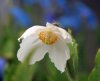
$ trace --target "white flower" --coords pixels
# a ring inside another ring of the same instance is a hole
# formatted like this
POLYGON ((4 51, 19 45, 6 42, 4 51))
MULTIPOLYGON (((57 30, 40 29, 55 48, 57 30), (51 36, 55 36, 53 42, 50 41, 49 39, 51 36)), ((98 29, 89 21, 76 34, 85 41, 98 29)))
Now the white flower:
POLYGON ((36 49, 35 50, 30 60, 29 64, 33 64, 37 61, 38 61, 42 60, 47 52, 49 53, 49 56, 51 60, 54 64, 56 68, 62 72, 66 71, 65 70, 67 60, 70 58, 70 53, 69 49, 67 45, 67 43, 72 43, 72 39, 69 33, 67 32, 63 29, 59 27, 52 25, 54 24, 47 23, 45 28, 45 26, 34 26, 26 30, 24 34, 18 39, 20 41, 22 38, 22 41, 20 45, 20 49, 18 51, 17 56, 19 61, 23 62, 26 57, 30 52, 32 49, 36 49))

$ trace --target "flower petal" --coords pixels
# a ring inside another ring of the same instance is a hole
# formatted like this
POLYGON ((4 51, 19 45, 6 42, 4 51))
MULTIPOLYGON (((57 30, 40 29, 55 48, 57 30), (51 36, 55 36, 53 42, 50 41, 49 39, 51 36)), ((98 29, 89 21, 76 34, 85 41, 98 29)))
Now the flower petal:
POLYGON ((46 23, 46 27, 54 27, 54 25, 48 22, 46 23))
POLYGON ((50 28, 51 30, 52 28, 52 31, 59 33, 59 31, 57 27, 57 26, 54 25, 48 22, 46 23, 46 27, 50 28))
POLYGON ((23 62, 25 58, 30 52, 30 51, 36 47, 36 45, 40 44, 38 40, 35 35, 33 36, 34 35, 30 36, 22 40, 22 43, 20 44, 20 48, 17 53, 17 57, 19 61, 23 62))
POLYGON ((46 28, 43 26, 33 26, 29 28, 28 28, 18 40, 19 42, 21 38, 22 39, 23 39, 35 33, 36 33, 36 31, 40 29, 40 30, 46 28))
POLYGON ((29 64, 33 64, 37 61, 38 61, 42 60, 44 56, 48 51, 48 49, 46 45, 45 45, 39 40, 38 39, 34 34, 34 36, 32 35, 22 40, 22 43, 20 45, 20 49, 18 50, 17 57, 19 61, 23 62, 25 59, 29 54, 32 50, 33 48, 34 52, 33 50, 33 54, 31 58, 30 57, 30 61, 29 64), (36 50, 34 50, 34 49, 35 49, 36 50))
POLYGON ((68 42, 66 43, 72 43, 72 38, 70 34, 65 30, 62 28, 56 26, 48 22, 47 21, 46 27, 52 28, 53 31, 57 33, 62 35, 62 36, 65 40, 66 41, 68 42))
POLYGON ((50 47, 49 52, 49 56, 51 60, 55 65, 56 68, 62 72, 66 71, 65 70, 67 60, 70 58, 69 49, 66 44, 67 43, 62 42, 64 41, 59 40, 59 41, 50 47))
POLYGON ((35 50, 33 55, 30 61, 30 64, 33 64, 37 61, 39 61, 43 59, 45 55, 48 51, 48 46, 47 46, 42 43, 40 43, 36 50, 35 50))
POLYGON ((70 34, 65 30, 63 28, 57 27, 61 33, 62 37, 68 42, 66 43, 72 43, 72 38, 70 34))

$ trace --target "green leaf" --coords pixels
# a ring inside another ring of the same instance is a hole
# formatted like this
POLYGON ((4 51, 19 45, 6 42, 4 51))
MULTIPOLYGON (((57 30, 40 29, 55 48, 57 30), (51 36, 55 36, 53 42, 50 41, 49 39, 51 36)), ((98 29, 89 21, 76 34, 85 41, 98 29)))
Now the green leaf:
POLYGON ((91 73, 88 79, 88 81, 100 81, 100 68, 94 68, 91 73))
POLYGON ((4 52, 3 56, 9 59, 13 58, 14 57, 14 53, 13 55, 14 51, 15 47, 14 49, 15 45, 14 47, 15 44, 13 40, 10 39, 6 41, 3 48, 3 52, 4 52))
POLYGON ((12 81, 31 81, 32 79, 34 69, 33 66, 26 65, 25 63, 23 64, 19 64, 17 70, 15 72, 14 76, 12 76, 12 81))
POLYGON ((78 70, 78 53, 77 46, 78 46, 75 40, 73 38, 73 44, 69 44, 70 52, 71 57, 70 60, 69 60, 67 65, 68 69, 69 72, 72 78, 75 79, 77 78, 78 70))
MULTIPOLYGON (((34 70, 34 67, 30 65, 31 66, 28 65, 30 60, 30 59, 34 53, 35 49, 32 49, 28 56, 25 58, 24 63, 21 63, 18 65, 14 75, 12 78, 12 81, 31 81, 32 79, 33 74, 34 70)), ((36 47, 36 49, 37 49, 37 48, 36 47)))
POLYGON ((79 73, 78 80, 76 81, 87 81, 88 77, 88 73, 84 72, 80 72, 82 73, 79 73))
POLYGON ((96 66, 100 66, 100 49, 99 49, 96 55, 95 62, 96 66))
POLYGON ((17 67, 15 69, 11 68, 13 69, 10 69, 11 66, 8 67, 8 70, 10 70, 10 72, 8 71, 5 73, 9 74, 4 77, 8 79, 4 79, 4 81, 32 81, 33 74, 35 70, 36 64, 35 66, 29 65, 30 58, 31 58, 34 53, 35 49, 33 50, 31 50, 31 51, 27 57, 25 59, 23 63, 15 64, 17 65, 13 64, 11 64, 17 67), (14 71, 13 73, 11 72, 14 71))
POLYGON ((90 74, 88 78, 88 81, 100 81, 100 49, 99 49, 96 55, 95 62, 95 67, 94 68, 90 74))

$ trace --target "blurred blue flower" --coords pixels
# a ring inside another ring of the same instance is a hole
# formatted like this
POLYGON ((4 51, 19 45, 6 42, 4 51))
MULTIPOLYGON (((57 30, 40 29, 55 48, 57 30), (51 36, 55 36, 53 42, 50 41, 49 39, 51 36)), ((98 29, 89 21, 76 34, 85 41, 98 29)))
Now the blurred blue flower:
POLYGON ((86 19, 87 23, 86 23, 89 28, 94 29, 96 28, 97 24, 97 20, 93 11, 88 8, 87 6, 80 2, 77 2, 75 5, 76 11, 78 16, 80 16, 81 20, 84 18, 86 19))
POLYGON ((32 5, 36 3, 40 4, 45 10, 46 7, 46 9, 51 7, 51 0, 23 0, 24 3, 30 5, 32 5))
POLYGON ((67 0, 56 0, 56 2, 57 6, 58 6, 63 9, 68 7, 65 6, 67 6, 66 4, 67 2, 67 0))
POLYGON ((49 9, 52 5, 51 4, 51 0, 38 0, 38 3, 45 9, 49 9))
POLYGON ((54 20, 54 14, 50 13, 45 13, 43 19, 44 25, 46 21, 47 22, 48 21, 49 22, 53 22, 54 20))
POLYGON ((90 15, 87 19, 87 23, 88 27, 94 30, 95 28, 96 30, 97 24, 97 20, 95 16, 93 14, 91 17, 90 15))
POLYGON ((88 17, 90 15, 94 13, 87 7, 87 6, 80 2, 77 2, 75 5, 77 13, 84 16, 88 17))
POLYGON ((16 22, 17 22, 21 25, 27 27, 31 25, 32 23, 32 21, 28 14, 25 12, 20 8, 16 6, 15 6, 11 8, 10 9, 10 14, 12 15, 16 22))
POLYGON ((69 16, 71 17, 67 16, 63 16, 59 18, 58 21, 61 25, 62 23, 63 28, 65 28, 65 29, 69 27, 70 27, 75 30, 78 30, 80 26, 80 21, 78 17, 76 16, 69 16))
POLYGON ((5 59, 0 57, 0 81, 3 81, 4 71, 6 62, 5 59))
MULTIPOLYGON (((67 26, 71 26, 73 29, 78 30, 82 23, 85 18, 86 24, 87 26, 92 29, 95 29, 97 24, 97 20, 95 16, 95 15, 91 9, 84 4, 79 1, 75 0, 76 1, 71 0, 73 1, 65 0, 54 0, 56 1, 50 0, 23 0, 25 4, 27 4, 31 5, 35 3, 37 3, 41 5, 44 10, 43 21, 44 22, 54 22, 52 21, 56 20, 62 24, 62 25, 67 26), (59 12, 60 11, 62 12, 60 13, 61 15, 57 17, 57 20, 55 16, 58 16, 54 14, 57 13, 55 14, 59 14, 59 12), (58 7, 54 9, 59 9, 59 11, 58 10, 56 11, 57 10, 54 11, 52 7, 53 6, 58 7), (53 3, 55 2, 56 4, 54 5, 53 3)), ((24 12, 21 8, 17 7, 13 7, 11 10, 12 17, 13 16, 16 20, 16 21, 20 23, 21 25, 26 26, 28 27, 31 23, 32 25, 32 21, 27 13, 24 12)))
POLYGON ((23 0, 24 3, 28 5, 32 5, 38 1, 36 0, 23 0))

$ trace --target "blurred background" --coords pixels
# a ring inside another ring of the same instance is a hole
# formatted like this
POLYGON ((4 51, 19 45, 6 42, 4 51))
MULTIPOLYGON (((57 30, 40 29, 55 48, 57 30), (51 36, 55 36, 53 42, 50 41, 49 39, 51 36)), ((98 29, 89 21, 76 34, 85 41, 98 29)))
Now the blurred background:
MULTIPOLYGON (((4 76, 4 72, 5 68, 7 68, 12 72, 9 74, 13 74, 13 71, 10 69, 14 69, 18 63, 19 63, 16 56, 18 48, 19 48, 19 44, 17 40, 26 29, 34 25, 44 25, 45 27, 46 22, 51 22, 49 23, 57 22, 60 26, 61 27, 67 30, 68 30, 69 27, 72 31, 72 34, 78 44, 78 48, 79 64, 79 68, 80 72, 86 73, 88 76, 88 74, 92 69, 94 65, 94 60, 97 50, 100 46, 100 9, 99 5, 100 1, 98 0, 0 0, 0 81, 2 81, 2 80, 4 76)), ((34 79, 33 77, 34 81, 43 81, 36 78, 34 79)), ((35 75, 37 75, 42 72, 36 72, 35 75)), ((44 71, 46 70, 42 67, 42 68, 44 71)), ((40 78, 44 76, 42 74, 42 76, 40 78)), ((34 76, 37 77, 39 76, 34 76)), ((48 80, 51 81, 53 80, 48 80)))

